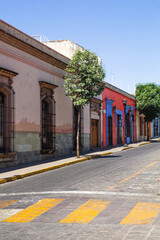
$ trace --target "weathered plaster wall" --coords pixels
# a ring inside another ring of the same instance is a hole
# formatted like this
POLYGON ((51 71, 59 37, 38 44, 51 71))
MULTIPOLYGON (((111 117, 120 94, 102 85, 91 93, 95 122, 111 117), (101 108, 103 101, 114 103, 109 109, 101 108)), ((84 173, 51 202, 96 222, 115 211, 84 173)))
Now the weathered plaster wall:
MULTIPOLYGON (((56 142, 57 150, 56 155, 61 155, 66 154, 71 151, 72 141, 72 107, 72 103, 68 96, 67 98, 63 87, 63 77, 65 73, 64 71, 45 62, 24 52, 6 44, 7 43, 0 42, 0 57, 1 67, 5 68, 18 73, 18 75, 13 78, 13 88, 15 92, 15 150, 20 153, 16 156, 22 156, 27 160, 27 153, 29 157, 29 152, 36 152, 36 156, 38 159, 37 150, 40 154, 40 121, 41 123, 40 114, 40 90, 39 81, 43 81, 54 84, 58 86, 55 90, 54 96, 56 103, 56 130, 57 134, 61 132, 61 137, 57 136, 56 142), (62 143, 68 143, 64 148, 62 143), (65 137, 68 133, 69 137, 65 137), (24 156, 25 151, 26 152, 25 158, 24 156), (24 154, 20 154, 21 151, 24 154)), ((31 160, 35 157, 34 153, 31 160)))
POLYGON ((63 86, 64 82, 63 79, 59 79, 59 87, 55 89, 55 93, 54 96, 56 103, 56 132, 59 133, 67 133, 71 134, 73 130, 72 125, 73 119, 73 115, 72 102, 69 97, 66 96, 64 87, 63 86))
POLYGON ((58 41, 49 41, 43 42, 44 44, 60 53, 67 57, 71 59, 75 52, 79 50, 84 49, 84 48, 73 42, 69 40, 60 40, 58 41))
MULTIPOLYGON (((41 160, 53 157, 72 153, 73 143, 72 145, 73 121, 73 112, 72 101, 66 95, 63 86, 64 81, 63 78, 65 74, 64 70, 54 66, 26 52, 1 41, 0 42, 0 67, 19 73, 13 79, 13 83, 12 85, 15 92, 15 151, 17 151, 17 156, 13 159, 7 159, 3 160, 3 164, 0 159, 0 166, 12 166, 16 164, 41 160), (39 81, 44 81, 58 86, 54 91, 54 98, 56 102, 56 152, 50 156, 44 156, 40 155, 41 145, 41 118, 40 114, 41 110, 40 97, 40 90, 39 81)), ((11 31, 10 34, 16 35, 18 38, 28 42, 32 45, 44 51, 48 54, 50 54, 67 63, 68 59, 52 50, 41 44, 30 39, 28 35, 20 36, 24 34, 13 28, 13 32, 8 26, 8 31, 11 31)), ((89 150, 90 148, 90 105, 84 106, 84 151, 89 150)), ((68 50, 70 55, 74 54, 77 49, 83 49, 80 46, 71 42, 71 46, 68 50)))
MULTIPOLYGON (((79 50, 86 50, 83 47, 75 43, 70 40, 57 40, 53 41, 44 41, 43 43, 47 46, 51 48, 65 56, 70 59, 72 59, 73 55, 79 50)), ((98 61, 100 65, 101 63, 101 58, 97 56, 98 57, 98 61)))

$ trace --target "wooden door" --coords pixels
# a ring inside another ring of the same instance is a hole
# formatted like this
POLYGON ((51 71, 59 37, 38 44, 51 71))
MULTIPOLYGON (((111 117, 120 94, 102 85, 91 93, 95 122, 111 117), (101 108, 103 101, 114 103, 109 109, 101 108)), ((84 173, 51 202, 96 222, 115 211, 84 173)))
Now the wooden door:
POLYGON ((97 148, 98 146, 98 120, 92 119, 91 120, 91 148, 97 148))

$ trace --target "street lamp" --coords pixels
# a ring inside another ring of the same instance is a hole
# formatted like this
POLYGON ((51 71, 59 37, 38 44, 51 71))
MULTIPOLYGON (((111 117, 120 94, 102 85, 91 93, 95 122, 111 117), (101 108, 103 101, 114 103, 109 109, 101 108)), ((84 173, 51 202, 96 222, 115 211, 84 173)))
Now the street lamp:
POLYGON ((126 108, 127 100, 126 99, 122 99, 124 100, 122 101, 124 106, 124 125, 125 139, 125 145, 123 146, 127 146, 126 139, 126 108))

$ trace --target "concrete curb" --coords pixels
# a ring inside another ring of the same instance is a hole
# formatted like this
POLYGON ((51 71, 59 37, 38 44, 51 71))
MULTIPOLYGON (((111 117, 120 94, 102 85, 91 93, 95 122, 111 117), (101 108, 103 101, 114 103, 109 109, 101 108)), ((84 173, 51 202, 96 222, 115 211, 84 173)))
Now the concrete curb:
MULTIPOLYGON (((90 156, 82 158, 72 161, 65 163, 59 164, 55 166, 50 167, 41 169, 18 175, 15 175, 11 177, 0 179, 0 184, 1 184, 13 181, 27 177, 42 173, 52 170, 67 166, 81 162, 86 161, 92 159, 98 158, 114 153, 112 152, 104 152, 106 153, 98 154, 97 154, 90 156)), ((122 151, 127 150, 133 148, 132 146, 127 146, 129 147, 124 147, 124 148, 119 151, 122 151)), ((146 143, 142 143, 138 145, 138 147, 148 144, 152 143, 150 142, 144 142, 146 143)))
POLYGON ((11 177, 0 179, 0 184, 1 184, 13 181, 27 177, 42 173, 52 170, 67 166, 81 162, 86 161, 92 159, 93 159, 104 156, 111 154, 113 153, 111 152, 106 152, 108 153, 99 154, 91 156, 86 157, 65 163, 50 167, 41 169, 39 170, 34 171, 18 175, 13 176, 11 177))
POLYGON ((150 141, 148 142, 142 143, 137 146, 141 146, 152 143, 150 141))
POLYGON ((120 150, 122 151, 127 150, 132 148, 134 147, 128 146, 130 147, 125 147, 122 149, 120 150))

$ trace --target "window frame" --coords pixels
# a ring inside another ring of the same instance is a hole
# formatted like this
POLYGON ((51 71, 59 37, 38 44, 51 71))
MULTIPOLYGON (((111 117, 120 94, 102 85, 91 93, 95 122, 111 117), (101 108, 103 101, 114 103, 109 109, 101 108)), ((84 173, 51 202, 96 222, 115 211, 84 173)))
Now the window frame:
POLYGON ((56 148, 56 102, 54 98, 54 90, 57 86, 53 84, 42 81, 39 82, 40 88, 40 98, 41 116, 41 120, 40 118, 41 124, 41 135, 41 154, 52 154, 55 152, 56 148), (48 106, 49 113, 45 112, 51 117, 50 121, 48 117, 48 119, 44 119, 43 103, 46 103, 48 106), (44 136, 45 138, 47 134, 48 138, 46 140, 46 147, 45 145, 43 141, 44 141, 44 136), (52 133, 53 134, 49 134, 47 129, 50 129, 51 129, 52 133), (46 128, 47 127, 43 125, 46 120, 46 124, 48 124, 47 128, 46 128), (44 135, 44 131, 45 127, 46 129, 46 135, 44 135))

